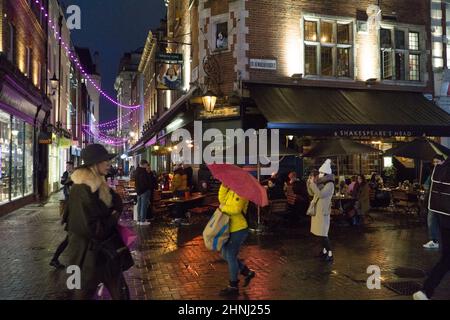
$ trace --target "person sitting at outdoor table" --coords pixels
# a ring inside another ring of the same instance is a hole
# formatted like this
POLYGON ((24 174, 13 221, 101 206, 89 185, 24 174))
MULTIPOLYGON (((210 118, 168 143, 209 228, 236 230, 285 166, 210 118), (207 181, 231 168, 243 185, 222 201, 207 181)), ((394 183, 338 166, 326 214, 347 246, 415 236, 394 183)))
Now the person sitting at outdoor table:
POLYGON ((364 219, 364 216, 369 212, 370 208, 370 187, 365 178, 364 175, 358 175, 356 188, 353 191, 353 196, 356 200, 355 204, 355 208, 357 211, 359 217, 353 217, 353 224, 358 224, 358 220, 364 219))
POLYGON ((356 176, 352 176, 351 178, 351 182, 348 187, 348 193, 351 194, 352 194, 352 193, 357 182, 357 178, 356 176))
POLYGON ((309 198, 306 183, 302 180, 298 178, 296 172, 290 172, 288 176, 289 180, 285 185, 286 197, 288 201, 288 218, 291 223, 298 223, 303 216, 305 216, 309 205, 309 198))
POLYGON ((349 189, 349 187, 343 179, 339 184, 339 194, 342 196, 348 196, 350 194, 349 189))
POLYGON ((284 193, 282 182, 279 178, 277 173, 273 173, 271 177, 268 181, 267 183, 268 189, 268 194, 269 200, 273 200, 284 199, 287 197, 284 193))

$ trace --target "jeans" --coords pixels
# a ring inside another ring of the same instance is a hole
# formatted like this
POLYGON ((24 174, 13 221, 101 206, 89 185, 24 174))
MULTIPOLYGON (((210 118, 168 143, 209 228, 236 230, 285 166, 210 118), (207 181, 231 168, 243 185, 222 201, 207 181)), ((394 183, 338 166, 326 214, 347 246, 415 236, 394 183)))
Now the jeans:
POLYGON ((147 214, 148 207, 150 203, 150 199, 151 191, 149 190, 138 196, 138 200, 137 204, 138 208, 137 207, 138 213, 138 221, 141 222, 145 222, 147 214))
MULTIPOLYGON (((440 243, 441 255, 441 259, 433 269, 424 284, 423 289, 428 298, 432 297, 435 289, 440 283, 446 274, 446 273, 450 271, 450 226, 443 226, 441 221, 440 226, 441 241, 440 243)), ((443 217, 437 217, 441 219, 443 217)))
POLYGON ((428 225, 429 239, 435 242, 438 242, 440 237, 439 236, 439 218, 437 213, 430 211, 428 211, 428 218, 427 216, 428 225))
POLYGON ((68 243, 69 239, 67 235, 66 238, 61 242, 56 251, 52 259, 52 261, 55 261, 59 259, 59 257, 66 248, 68 245, 68 243))
POLYGON ((222 256, 227 262, 229 271, 230 281, 234 282, 238 280, 238 276, 239 272, 247 268, 245 264, 239 258, 238 260, 238 255, 241 247, 243 243, 246 239, 248 235, 248 229, 244 229, 239 231, 230 233, 230 237, 228 241, 224 245, 222 249, 222 256))

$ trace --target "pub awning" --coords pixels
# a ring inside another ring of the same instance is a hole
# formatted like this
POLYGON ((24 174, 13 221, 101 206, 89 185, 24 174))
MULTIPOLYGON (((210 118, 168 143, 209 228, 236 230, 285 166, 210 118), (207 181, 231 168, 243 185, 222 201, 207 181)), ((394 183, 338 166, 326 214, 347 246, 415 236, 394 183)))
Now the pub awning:
POLYGON ((450 136, 450 115, 432 102, 426 99, 421 93, 390 91, 360 90, 311 87, 278 87, 259 84, 248 84, 251 96, 256 103, 258 108, 268 122, 268 129, 280 129, 286 132, 298 133, 316 136, 387 136, 450 136))

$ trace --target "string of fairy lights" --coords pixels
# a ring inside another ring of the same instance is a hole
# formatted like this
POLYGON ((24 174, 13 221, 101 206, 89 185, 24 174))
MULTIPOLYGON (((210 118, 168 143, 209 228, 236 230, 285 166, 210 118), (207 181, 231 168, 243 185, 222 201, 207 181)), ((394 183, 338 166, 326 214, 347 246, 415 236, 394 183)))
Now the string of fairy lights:
POLYGON ((143 106, 139 105, 125 105, 110 96, 105 92, 102 89, 90 76, 86 71, 77 57, 76 53, 70 50, 69 44, 66 43, 59 32, 56 25, 45 8, 41 0, 35 0, 35 2, 40 8, 47 22, 50 29, 53 30, 54 35, 57 40, 61 41, 61 45, 69 58, 87 81, 107 100, 120 108, 129 109, 129 111, 120 117, 114 120, 95 124, 93 130, 92 130, 90 125, 83 124, 83 132, 106 144, 117 146, 123 145, 124 143, 128 141, 128 138, 112 137, 107 135, 106 131, 117 128, 119 123, 124 124, 131 122, 133 119, 132 114, 137 111, 143 106), (122 121, 119 120, 127 119, 128 120, 122 121))

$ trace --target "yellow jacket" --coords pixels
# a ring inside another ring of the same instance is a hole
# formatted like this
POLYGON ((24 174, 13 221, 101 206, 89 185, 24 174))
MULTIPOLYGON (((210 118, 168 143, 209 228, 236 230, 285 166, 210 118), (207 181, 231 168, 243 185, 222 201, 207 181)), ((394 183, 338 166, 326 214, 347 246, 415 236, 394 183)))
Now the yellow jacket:
POLYGON ((248 228, 247 220, 243 215, 247 213, 248 205, 249 201, 247 199, 240 197, 233 191, 222 184, 219 190, 218 196, 220 204, 220 208, 224 214, 229 215, 230 219, 230 232, 236 232, 248 228))
POLYGON ((175 174, 172 181, 171 190, 173 192, 180 191, 184 191, 188 189, 187 186, 187 175, 185 175, 175 174))

